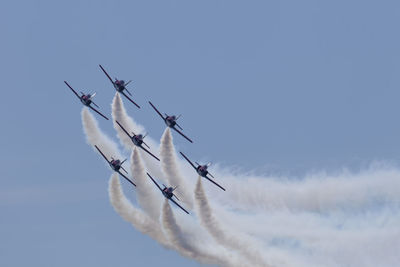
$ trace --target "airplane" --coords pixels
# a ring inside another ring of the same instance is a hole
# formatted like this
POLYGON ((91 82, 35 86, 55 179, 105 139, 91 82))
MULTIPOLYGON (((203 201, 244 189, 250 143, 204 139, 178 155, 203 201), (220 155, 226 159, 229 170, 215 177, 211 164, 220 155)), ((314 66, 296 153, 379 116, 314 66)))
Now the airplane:
POLYGON ((100 115, 107 120, 109 120, 106 116, 99 112, 98 110, 91 106, 91 104, 95 105, 98 109, 99 107, 99 106, 93 102, 92 98, 97 94, 95 93, 91 94, 87 94, 87 95, 80 91, 81 95, 80 97, 77 92, 65 81, 64 82, 72 91, 80 100, 82 103, 84 105, 88 107, 100 115))
POLYGON ((144 135, 140 134, 137 135, 133 132, 132 131, 133 136, 130 136, 130 135, 122 125, 117 121, 116 122, 122 129, 130 138, 135 145, 141 148, 153 157, 159 161, 160 161, 160 159, 150 152, 151 151, 147 150, 151 148, 142 140, 147 136, 147 134, 143 136, 144 135), (148 149, 142 146, 145 145, 148 149))
POLYGON ((122 166, 122 164, 128 159, 123 160, 122 162, 118 159, 113 159, 115 158, 111 157, 111 161, 110 162, 107 158, 97 146, 96 144, 95 147, 98 151, 109 164, 112 169, 116 172, 118 173, 123 177, 129 182, 133 185, 136 186, 136 184, 134 183, 123 174, 120 172, 120 168, 121 169, 125 171, 125 173, 129 174, 128 173, 122 166))
POLYGON ((161 191, 165 198, 166 198, 170 200, 179 207, 185 212, 188 214, 190 213, 186 210, 173 199, 174 196, 178 201, 179 201, 178 197, 172 192, 177 188, 177 186, 173 188, 174 187, 167 187, 167 186, 163 184, 164 188, 162 190, 161 188, 158 184, 152 177, 148 172, 147 174, 149 177, 159 189, 161 191))
POLYGON ((177 121, 181 115, 177 116, 174 115, 170 116, 165 113, 165 117, 161 114, 153 104, 149 101, 149 103, 158 114, 164 121, 167 126, 173 129, 190 142, 193 143, 193 141, 182 133, 181 130, 184 130, 177 124, 176 120, 177 121), (176 127, 178 127, 180 130, 177 129, 176 127))
POLYGON ((99 65, 99 66, 108 78, 112 83, 114 87, 117 91, 118 92, 122 94, 131 102, 139 108, 141 107, 131 99, 124 91, 126 91, 131 97, 132 95, 128 90, 126 87, 131 81, 125 82, 124 80, 118 80, 116 77, 114 82, 111 77, 109 75, 101 65, 99 65))
POLYGON ((194 163, 198 166, 197 167, 191 162, 187 156, 185 156, 181 151, 180 153, 190 164, 196 171, 200 176, 205 178, 207 179, 223 190, 226 191, 224 188, 207 176, 207 174, 213 178, 215 177, 210 173, 207 170, 211 163, 209 163, 205 165, 200 165, 200 164, 196 162, 194 163))

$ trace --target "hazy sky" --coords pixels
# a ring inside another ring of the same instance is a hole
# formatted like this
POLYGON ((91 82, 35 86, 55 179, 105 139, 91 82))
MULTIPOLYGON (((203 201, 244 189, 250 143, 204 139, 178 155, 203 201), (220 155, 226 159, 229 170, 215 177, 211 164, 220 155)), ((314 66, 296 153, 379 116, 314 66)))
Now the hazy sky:
MULTIPOLYGON (((180 123, 195 144, 175 137, 176 146, 194 158, 238 167, 245 171, 282 172, 296 175, 312 170, 336 170, 344 167, 361 168, 376 160, 398 163, 400 158, 399 87, 400 56, 399 49, 400 2, 391 1, 161 1, 0 1, 0 67, 2 90, 0 101, 2 132, 0 141, 2 169, 0 195, 0 266, 134 266, 153 266, 167 262, 172 266, 199 266, 196 262, 184 259, 175 252, 166 250, 148 237, 140 234, 114 212, 108 200, 107 182, 111 172, 86 143, 80 119, 81 104, 63 83, 65 79, 78 91, 97 92, 95 100, 105 114, 110 115, 114 89, 98 67, 101 63, 111 75, 134 81, 131 87, 136 101, 142 106, 140 110, 126 102, 129 114, 146 127, 152 137, 158 140, 164 129, 163 123, 147 103, 150 99, 162 112, 182 114, 180 123)), ((101 128, 115 138, 111 123, 99 118, 101 128)))

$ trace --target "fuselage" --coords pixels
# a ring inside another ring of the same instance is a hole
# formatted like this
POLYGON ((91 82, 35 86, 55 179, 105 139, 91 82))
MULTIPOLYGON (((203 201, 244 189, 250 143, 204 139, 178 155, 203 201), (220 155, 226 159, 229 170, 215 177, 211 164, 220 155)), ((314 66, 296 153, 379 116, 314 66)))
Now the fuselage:
POLYGON ((173 127, 176 125, 176 116, 168 116, 165 118, 165 122, 167 126, 172 128, 173 127))
POLYGON ((120 160, 111 160, 111 162, 109 163, 111 167, 114 171, 118 172, 121 167, 121 163, 120 160))
POLYGON ((173 188, 171 187, 167 188, 166 186, 162 191, 163 194, 166 198, 171 199, 173 195, 173 188))
POLYGON ((82 95, 80 98, 81 102, 86 106, 89 106, 91 103, 92 102, 90 98, 90 95, 82 95))
POLYGON ((137 146, 141 146, 143 142, 143 137, 140 133, 139 135, 136 135, 131 138, 133 143, 137 146))
POLYGON ((114 83, 114 85, 115 89, 119 92, 123 92, 125 89, 125 81, 123 80, 116 80, 114 83))
POLYGON ((201 165, 196 168, 197 173, 201 176, 206 177, 206 176, 208 173, 207 166, 205 165, 201 165))

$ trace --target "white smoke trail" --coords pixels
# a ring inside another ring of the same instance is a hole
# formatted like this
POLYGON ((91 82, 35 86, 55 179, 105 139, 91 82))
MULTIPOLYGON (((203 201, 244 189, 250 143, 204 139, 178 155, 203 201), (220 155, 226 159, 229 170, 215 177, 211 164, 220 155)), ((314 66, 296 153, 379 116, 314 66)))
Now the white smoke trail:
POLYGON ((177 249, 179 253, 183 256, 194 259, 204 264, 217 264, 220 266, 246 266, 242 264, 232 256, 223 257, 224 253, 222 252, 218 252, 218 248, 214 247, 214 251, 212 251, 205 246, 199 246, 199 242, 196 246, 196 243, 190 241, 190 238, 187 237, 188 233, 184 233, 178 225, 176 221, 171 208, 166 198, 163 205, 162 214, 162 221, 165 231, 171 242, 177 249))
POLYGON ((122 156, 119 152, 117 144, 114 142, 106 135, 100 130, 97 120, 94 117, 89 111, 87 107, 83 107, 81 114, 83 127, 88 143, 92 146, 93 150, 96 144, 109 159, 111 156, 122 160, 122 156))
MULTIPOLYGON (((133 118, 128 115, 121 98, 119 94, 120 93, 116 93, 113 99, 112 106, 112 111, 113 125, 121 142, 127 150, 130 150, 135 147, 135 146, 129 137, 123 131, 116 122, 117 120, 129 133, 133 131, 137 134, 144 133, 145 131, 144 127, 133 120, 133 118)), ((146 166, 154 176, 162 177, 162 174, 160 170, 160 166, 159 162, 145 152, 144 151, 140 151, 141 156, 144 161, 146 166)), ((157 155, 158 145, 154 140, 147 136, 145 139, 145 141, 150 147, 153 154, 157 155)))
MULTIPOLYGON (((267 244, 269 249, 278 249, 280 254, 286 254, 295 259, 295 266, 392 266, 396 262, 400 262, 400 256, 396 253, 400 248, 400 203, 399 188, 400 174, 398 170, 385 168, 368 170, 358 174, 346 173, 334 176, 316 175, 295 181, 286 179, 273 180, 266 178, 252 178, 237 176, 232 176, 231 183, 231 191, 237 190, 227 198, 218 197, 219 201, 225 204, 225 210, 218 210, 219 219, 232 227, 236 227, 236 232, 245 233, 259 237, 267 244), (226 207, 236 208, 234 212, 227 212, 226 207), (244 212, 238 212, 237 207, 241 208, 244 212)), ((224 175, 218 174, 225 179, 224 175)))
POLYGON ((135 147, 131 155, 131 173, 134 178, 137 185, 136 189, 137 195, 136 193, 137 199, 139 204, 148 215, 154 220, 158 222, 160 215, 162 196, 147 176, 143 165, 138 152, 138 148, 135 147))
POLYGON ((167 248, 174 248, 167 240, 164 235, 160 227, 160 225, 145 214, 140 210, 134 207, 126 197, 123 192, 121 186, 118 174, 114 173, 111 177, 109 183, 109 195, 110 201, 116 212, 125 220, 129 222, 138 230, 143 233, 148 235, 167 248))
POLYGON ((222 202, 232 204, 237 208, 248 210, 280 210, 285 209, 293 211, 325 212, 328 210, 333 210, 344 209, 349 210, 365 208, 377 201, 396 202, 400 202, 400 179, 398 170, 390 167, 378 166, 355 174, 345 170, 335 175, 328 175, 325 173, 319 173, 307 176, 302 179, 288 179, 284 177, 256 177, 243 175, 235 176, 227 173, 227 170, 220 173, 221 178, 230 183, 230 190, 227 191, 228 198, 222 199, 218 199, 222 202))
POLYGON ((185 180, 182 177, 178 169, 178 166, 176 161, 175 150, 173 145, 173 141, 170 129, 167 127, 161 139, 160 151, 161 163, 163 171, 171 187, 172 186, 179 186, 179 196, 186 205, 191 209, 193 208, 193 198, 189 192, 192 192, 191 188, 187 184, 185 180))
MULTIPOLYGON (((400 184, 400 172, 396 169, 379 168, 357 173, 342 172, 336 175, 316 174, 300 179, 261 177, 254 177, 247 175, 235 174, 228 170, 219 171, 214 168, 213 172, 223 184, 229 185, 225 194, 212 195, 207 199, 215 212, 212 214, 221 225, 227 225, 240 236, 250 236, 251 246, 263 251, 263 257, 269 259, 282 259, 291 266, 325 266, 329 267, 354 266, 372 267, 381 266, 388 267, 397 266, 400 261, 400 184)), ((183 219, 183 213, 178 225, 176 221, 168 220, 162 224, 169 239, 181 246, 176 249, 187 257, 193 257, 202 262, 233 266, 243 265, 238 255, 245 254, 246 247, 238 253, 232 251, 231 257, 227 257, 226 250, 219 245, 197 223, 191 215, 183 219)), ((149 216, 131 205, 126 199, 128 205, 121 199, 116 209, 125 219, 132 222, 138 229, 151 236, 165 246, 174 247, 169 242, 163 232, 155 226, 148 230, 144 225, 160 225, 149 216)), ((115 144, 102 134, 95 120, 88 111, 83 110, 81 115, 89 144, 102 143, 110 155, 118 152, 115 144)), ((172 186, 175 182, 181 186, 179 193, 192 192, 180 175, 171 136, 169 132, 171 139, 164 148, 165 155, 160 157, 172 160, 172 164, 162 167, 172 186)), ((165 174, 154 165, 149 171, 160 179, 165 174)), ((163 219, 174 215, 170 212, 165 214, 163 209, 163 219)), ((193 176, 193 170, 188 167, 191 172, 184 172, 185 176, 193 176)), ((165 141, 165 131, 161 142, 165 141)), ((124 114, 120 109, 118 115, 124 114)), ((278 267, 284 265, 273 264, 278 267)))
POLYGON ((197 210, 200 217, 200 221, 203 226, 209 231, 211 235, 217 242, 226 247, 237 251, 245 257, 254 266, 269 266, 263 258, 261 253, 249 242, 239 239, 240 234, 233 235, 233 234, 227 232, 227 226, 222 227, 213 214, 212 210, 207 199, 206 195, 202 186, 201 178, 199 175, 197 182, 195 190, 195 201, 197 210))

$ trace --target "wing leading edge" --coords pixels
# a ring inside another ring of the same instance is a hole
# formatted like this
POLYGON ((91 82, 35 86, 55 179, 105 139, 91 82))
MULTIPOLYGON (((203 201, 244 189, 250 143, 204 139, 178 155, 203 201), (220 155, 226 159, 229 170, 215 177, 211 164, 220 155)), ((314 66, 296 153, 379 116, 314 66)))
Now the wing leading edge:
POLYGON ((180 205, 174 200, 172 198, 168 199, 171 201, 185 212, 188 214, 190 213, 180 205))
POLYGON ((108 118, 99 111, 93 107, 89 105, 88 107, 97 113, 104 118, 104 119, 109 120, 108 118))
POLYGON ((176 129, 176 127, 172 127, 172 129, 173 129, 186 139, 190 142, 192 143, 194 142, 180 131, 181 130, 176 129))

